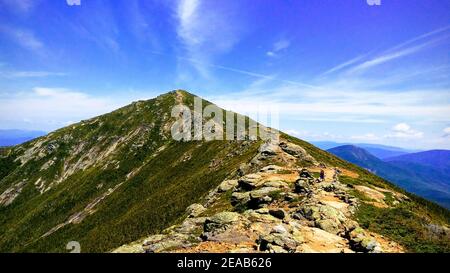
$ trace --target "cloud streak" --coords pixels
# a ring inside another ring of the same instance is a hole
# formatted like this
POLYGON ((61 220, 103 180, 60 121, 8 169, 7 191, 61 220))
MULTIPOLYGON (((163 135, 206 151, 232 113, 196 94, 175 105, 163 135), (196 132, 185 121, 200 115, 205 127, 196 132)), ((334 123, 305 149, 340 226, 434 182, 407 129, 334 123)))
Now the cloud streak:
POLYGON ((241 33, 242 26, 237 30, 240 20, 237 16, 237 10, 233 5, 223 6, 218 5, 214 6, 215 1, 185 0, 179 0, 176 9, 175 16, 177 23, 177 34, 181 42, 188 57, 200 61, 191 63, 198 73, 205 78, 209 78, 211 76, 207 66, 201 65, 198 63, 209 63, 214 61, 215 57, 225 53, 232 49, 235 44, 239 41, 241 33))
POLYGON ((364 72, 369 69, 395 60, 401 58, 426 50, 438 45, 447 40, 450 36, 447 32, 450 30, 450 25, 429 32, 410 39, 392 47, 380 54, 370 59, 363 61, 372 53, 368 53, 360 55, 343 63, 331 68, 318 76, 320 77, 340 71, 344 70, 343 75, 347 76, 364 72), (434 36, 436 38, 422 42, 418 44, 416 43, 434 36), (435 35, 445 33, 447 33, 437 37, 435 35))
POLYGON ((59 72, 39 71, 2 71, 4 72, 0 72, 0 77, 13 79, 14 78, 39 78, 52 77, 56 77, 67 76, 67 73, 59 72))
POLYGON ((44 48, 44 43, 31 31, 26 29, 14 28, 6 26, 0 26, 0 32, 2 32, 9 36, 12 40, 22 47, 31 51, 35 53, 41 53, 44 48))

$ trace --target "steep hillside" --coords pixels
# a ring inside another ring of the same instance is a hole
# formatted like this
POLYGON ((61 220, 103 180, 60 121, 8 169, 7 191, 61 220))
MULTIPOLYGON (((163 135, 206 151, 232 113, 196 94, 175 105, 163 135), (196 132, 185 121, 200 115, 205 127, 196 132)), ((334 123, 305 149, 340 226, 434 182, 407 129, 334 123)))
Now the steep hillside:
POLYGON ((267 142, 251 139, 236 141, 197 141, 179 142, 172 139, 170 129, 175 120, 171 116, 171 108, 182 103, 193 109, 194 96, 180 89, 147 101, 139 101, 110 113, 75 124, 21 145, 0 150, 0 252, 65 252, 68 241, 79 241, 82 252, 106 252, 123 245, 119 250, 142 249, 133 247, 150 236, 152 240, 145 242, 147 251, 246 251, 237 246, 241 243, 257 251, 357 251, 369 252, 428 251, 450 251, 450 244, 448 228, 450 218, 447 210, 405 192, 368 172, 298 139, 282 134, 279 142, 267 142), (252 223, 257 223, 259 237, 238 237, 248 231, 252 223), (312 243, 320 238, 334 249, 322 248, 312 243), (241 241, 228 244, 225 239, 231 235, 234 239, 245 238, 241 241), (316 177, 322 169, 326 175, 325 180, 317 181, 316 177), (280 237, 289 240, 289 247, 279 242, 280 237), (283 234, 264 237, 272 234, 272 229, 276 229, 283 234), (278 228, 282 217, 288 225, 278 228), (276 208, 284 211, 272 213, 276 208), (202 203, 201 207, 192 204, 202 203))
MULTIPOLYGON (((418 159, 414 161, 418 156, 412 156, 410 161, 402 161, 401 158, 409 158, 409 155, 404 155, 387 160, 387 162, 381 160, 372 155, 364 149, 350 145, 346 145, 327 150, 337 156, 364 168, 381 177, 382 177, 411 192, 438 203, 450 209, 450 188, 448 182, 450 178, 449 171, 442 170, 435 168, 433 161, 443 162, 442 158, 434 159, 428 158, 430 163, 420 164, 418 159)), ((427 154, 427 152, 421 152, 420 154, 427 154)))

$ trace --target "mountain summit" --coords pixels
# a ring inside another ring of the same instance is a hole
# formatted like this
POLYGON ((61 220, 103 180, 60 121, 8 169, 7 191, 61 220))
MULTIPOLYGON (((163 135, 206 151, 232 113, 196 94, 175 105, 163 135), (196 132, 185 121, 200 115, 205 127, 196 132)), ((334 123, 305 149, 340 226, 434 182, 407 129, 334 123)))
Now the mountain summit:
MULTIPOLYGON (((177 141, 171 137, 172 126, 176 120, 171 114, 174 106, 183 105, 194 111, 195 96, 185 91, 176 90, 147 101, 138 101, 110 113, 71 125, 24 144, 0 150, 0 252, 65 252, 68 242, 78 241, 82 252, 130 251, 163 252, 173 251, 198 252, 390 252, 417 251, 450 251, 448 226, 450 222, 449 212, 441 207, 405 192, 367 171, 340 159, 305 142, 282 133, 278 141, 247 138, 240 140, 207 140, 177 141)), ((225 114, 239 118, 238 114, 222 110, 225 114)), ((204 101, 204 107, 212 104, 204 101)), ((247 124, 253 121, 245 117, 247 124)))

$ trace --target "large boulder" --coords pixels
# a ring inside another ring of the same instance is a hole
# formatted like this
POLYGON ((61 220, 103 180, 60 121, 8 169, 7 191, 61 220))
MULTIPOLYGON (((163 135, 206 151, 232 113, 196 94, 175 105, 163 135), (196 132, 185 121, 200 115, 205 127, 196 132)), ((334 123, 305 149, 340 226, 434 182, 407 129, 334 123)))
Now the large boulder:
POLYGON ((279 147, 273 143, 269 141, 264 143, 260 146, 259 151, 263 156, 272 156, 276 155, 279 151, 279 147))
POLYGON ((203 205, 195 203, 195 204, 190 205, 186 210, 186 212, 188 215, 188 217, 196 217, 205 211, 206 209, 203 205))
POLYGON ((218 192, 225 192, 234 189, 238 184, 238 180, 224 180, 218 187, 218 192))
POLYGON ((252 208, 256 208, 260 207, 265 204, 271 203, 273 200, 274 195, 281 192, 279 188, 271 187, 264 187, 257 190, 254 190, 249 192, 250 196, 250 200, 249 205, 252 208))
POLYGON ((212 232, 214 233, 226 230, 229 226, 236 222, 240 220, 241 216, 240 213, 224 211, 226 212, 222 212, 218 213, 211 217, 206 219, 204 223, 204 231, 207 232, 212 232))
POLYGON ((286 182, 282 181, 278 181, 274 180, 276 181, 268 181, 263 183, 263 186, 268 187, 273 187, 278 188, 289 189, 289 185, 286 182))
POLYGON ((257 174, 250 174, 243 177, 238 180, 238 187, 244 190, 252 190, 258 187, 262 184, 261 175, 257 174))
POLYGON ((294 185, 295 185, 295 192, 298 193, 308 193, 310 190, 310 185, 307 179, 302 178, 297 180, 296 181, 294 185))
POLYGON ((260 171, 260 172, 267 173, 276 173, 276 172, 284 170, 284 168, 276 165, 270 165, 263 167, 260 171))
POLYGON ((287 153, 295 157, 307 162, 315 162, 315 159, 310 155, 306 152, 306 150, 298 145, 292 143, 286 142, 281 142, 279 145, 282 150, 287 153))
POLYGON ((365 252, 378 253, 382 252, 382 249, 380 244, 372 237, 367 234, 362 228, 358 227, 354 229, 348 234, 348 238, 351 246, 353 250, 360 252, 365 252))
POLYGON ((345 223, 348 221, 343 212, 331 206, 324 205, 318 204, 309 204, 311 205, 306 205, 299 210, 300 214, 306 219, 314 222, 315 226, 320 228, 330 233, 337 234, 345 230, 345 223))
POLYGON ((299 244, 292 236, 292 235, 286 232, 274 232, 267 235, 260 236, 258 241, 259 245, 259 249, 262 251, 267 251, 273 253, 277 253, 294 252, 299 244))
POLYGON ((284 219, 286 217, 286 213, 283 209, 279 208, 274 208, 269 210, 269 214, 275 217, 280 219, 284 219))
POLYGON ((175 234, 163 235, 155 235, 148 238, 144 243, 142 247, 144 251, 148 253, 152 253, 163 252, 178 248, 188 247, 195 243, 200 242, 199 238, 185 234, 173 233, 175 234))
POLYGON ((243 206, 247 204, 250 200, 250 193, 248 192, 233 192, 231 198, 231 204, 234 206, 243 206))

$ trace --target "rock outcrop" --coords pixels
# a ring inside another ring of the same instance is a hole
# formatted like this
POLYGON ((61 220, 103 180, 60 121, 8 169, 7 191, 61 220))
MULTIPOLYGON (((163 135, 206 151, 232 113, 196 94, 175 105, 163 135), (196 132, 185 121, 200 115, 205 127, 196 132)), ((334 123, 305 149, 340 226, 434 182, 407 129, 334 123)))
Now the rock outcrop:
MULTIPOLYGON (((189 216, 178 226, 169 229, 164 232, 150 237, 143 242, 137 242, 138 247, 125 246, 116 250, 117 252, 133 249, 148 252, 262 252, 279 253, 302 252, 399 252, 403 249, 396 243, 365 230, 353 219, 353 214, 360 202, 352 193, 355 189, 339 182, 340 170, 320 164, 298 169, 292 166, 269 165, 261 167, 259 171, 244 175, 238 179, 223 181, 210 195, 205 207, 199 204, 192 204, 187 211, 189 216), (219 202, 229 203, 232 207, 224 211, 209 210, 219 202), (324 179, 318 179, 314 174, 321 171, 326 174, 324 179)), ((265 143, 260 147, 260 153, 267 157, 288 158, 295 156, 311 162, 317 162, 299 146, 284 142, 278 146, 265 143)))

